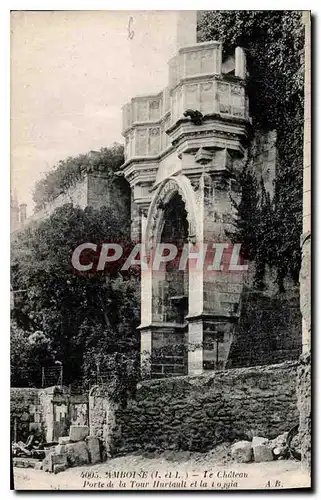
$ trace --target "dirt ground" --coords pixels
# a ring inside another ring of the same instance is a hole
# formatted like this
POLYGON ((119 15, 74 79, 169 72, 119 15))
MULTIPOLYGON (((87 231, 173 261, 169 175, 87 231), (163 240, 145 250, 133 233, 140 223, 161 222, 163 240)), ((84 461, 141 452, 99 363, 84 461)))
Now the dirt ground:
POLYGON ((112 459, 105 463, 71 468, 65 471, 55 475, 38 470, 14 468, 14 484, 16 490, 87 490, 91 491, 104 490, 149 490, 154 489, 172 491, 176 489, 189 491, 194 490, 273 489, 306 488, 310 486, 310 478, 308 474, 302 471, 300 462, 293 460, 282 460, 260 463, 239 464, 231 461, 226 449, 222 448, 205 454, 184 452, 167 452, 154 456, 129 455, 112 459))

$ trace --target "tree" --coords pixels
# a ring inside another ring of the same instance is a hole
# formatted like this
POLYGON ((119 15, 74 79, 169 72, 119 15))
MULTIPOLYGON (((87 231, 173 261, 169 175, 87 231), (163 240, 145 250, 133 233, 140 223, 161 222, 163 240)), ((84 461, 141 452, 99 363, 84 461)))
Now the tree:
POLYGON ((125 247, 130 247, 129 234, 129 221, 113 209, 104 207, 99 210, 91 208, 82 209, 66 204, 57 210, 47 219, 36 226, 28 227, 12 245, 12 279, 13 289, 25 290, 13 312, 19 327, 32 332, 40 329, 50 341, 50 345, 55 354, 56 360, 63 362, 64 382, 69 383, 86 380, 91 382, 99 364, 102 372, 107 369, 103 363, 106 358, 119 352, 131 359, 137 357, 139 349, 139 343, 137 331, 139 312, 139 302, 138 297, 139 279, 133 270, 121 272, 121 261, 102 272, 87 274, 76 273, 71 264, 71 257, 74 250, 81 243, 92 242, 100 246, 104 241, 121 243, 125 247))
POLYGON ((39 371, 39 367, 53 364, 56 354, 52 351, 50 339, 44 335, 42 331, 36 331, 32 333, 24 331, 21 327, 20 329, 14 320, 11 325, 11 346, 10 355, 11 377, 11 385, 14 387, 24 387, 28 386, 39 385, 41 381, 41 371, 39 371))

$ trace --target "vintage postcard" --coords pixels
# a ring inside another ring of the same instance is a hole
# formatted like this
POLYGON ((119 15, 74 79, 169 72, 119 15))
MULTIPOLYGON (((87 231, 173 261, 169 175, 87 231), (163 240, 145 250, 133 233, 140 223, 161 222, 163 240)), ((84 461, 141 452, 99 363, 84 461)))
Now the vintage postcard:
POLYGON ((309 11, 219 11, 56 11, 11 11, 11 455, 13 486, 15 490, 162 491, 284 490, 311 487, 311 271, 311 156, 311 48, 309 11))

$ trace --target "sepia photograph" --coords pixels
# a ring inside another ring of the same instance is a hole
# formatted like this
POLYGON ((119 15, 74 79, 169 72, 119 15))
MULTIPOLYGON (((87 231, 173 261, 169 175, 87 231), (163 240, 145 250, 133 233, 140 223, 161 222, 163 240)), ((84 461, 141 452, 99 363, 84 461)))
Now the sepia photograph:
POLYGON ((311 11, 297 10, 11 10, 10 15, 10 118, 11 122, 10 237, 10 450, 12 489, 22 491, 129 491, 174 492, 311 490, 311 11))

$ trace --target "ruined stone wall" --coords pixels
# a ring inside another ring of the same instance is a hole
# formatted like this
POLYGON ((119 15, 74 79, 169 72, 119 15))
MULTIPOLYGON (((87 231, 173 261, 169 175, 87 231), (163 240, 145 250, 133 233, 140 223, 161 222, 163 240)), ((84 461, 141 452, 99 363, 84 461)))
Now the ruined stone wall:
POLYGON ((26 224, 40 221, 48 217, 58 208, 66 204, 70 203, 83 209, 87 206, 88 194, 88 181, 87 176, 81 181, 76 184, 77 185, 72 186, 63 193, 56 197, 52 202, 48 203, 44 209, 37 212, 27 219, 26 220, 26 224))
POLYGON ((43 412, 39 400, 39 390, 32 388, 11 388, 10 415, 11 440, 20 440, 25 441, 29 434, 30 424, 35 423, 41 423, 43 419, 43 412))
POLYGON ((311 355, 309 352, 302 355, 299 362, 297 378, 297 397, 298 399, 297 404, 300 414, 300 420, 299 433, 301 446, 302 464, 303 467, 309 470, 311 467, 311 355))
POLYGON ((92 207, 98 209, 104 206, 109 206, 114 208, 119 211, 122 215, 127 214, 128 220, 130 216, 130 188, 126 181, 120 179, 112 180, 106 177, 99 175, 90 174, 88 177, 88 194, 87 205, 92 207))
POLYGON ((119 406, 111 401, 108 396, 106 388, 103 386, 96 386, 91 389, 89 396, 89 417, 90 435, 99 438, 103 444, 104 454, 104 458, 110 457, 116 453, 115 443, 120 437, 120 428, 116 419, 116 412, 119 408, 119 406))
POLYGON ((244 368, 210 373, 200 376, 189 376, 145 381, 138 389, 135 400, 130 401, 127 408, 116 411, 119 437, 114 440, 114 453, 123 454, 139 450, 149 451, 170 449, 191 450, 209 450, 221 442, 237 439, 248 438, 255 434, 272 438, 298 424, 299 417, 296 405, 296 373, 297 365, 294 361, 281 364, 259 367, 244 368))
POLYGON ((33 428, 42 431, 44 439, 48 442, 54 441, 54 425, 58 422, 54 406, 65 405, 67 410, 66 415, 66 432, 70 425, 88 425, 88 393, 78 394, 70 394, 70 389, 66 387, 60 387, 55 386, 41 389, 33 388, 11 388, 11 410, 10 414, 11 440, 15 439, 25 441, 27 438, 32 427, 33 428))
POLYGON ((296 288, 290 293, 270 295, 259 291, 248 290, 243 292, 241 298, 241 311, 239 320, 236 324, 228 361, 228 367, 232 368, 236 367, 262 365, 277 363, 288 360, 297 360, 301 353, 301 316, 299 304, 299 292, 296 288))
POLYGON ((66 204, 71 203, 79 208, 84 209, 88 206, 98 209, 104 206, 112 206, 122 214, 127 214, 128 221, 130 217, 130 187, 124 179, 118 179, 112 180, 102 175, 96 174, 88 174, 80 181, 55 198, 52 202, 48 203, 44 209, 34 214, 25 221, 25 225, 43 220, 50 216, 56 209, 66 204))

